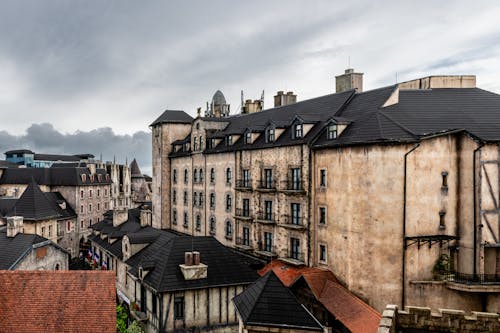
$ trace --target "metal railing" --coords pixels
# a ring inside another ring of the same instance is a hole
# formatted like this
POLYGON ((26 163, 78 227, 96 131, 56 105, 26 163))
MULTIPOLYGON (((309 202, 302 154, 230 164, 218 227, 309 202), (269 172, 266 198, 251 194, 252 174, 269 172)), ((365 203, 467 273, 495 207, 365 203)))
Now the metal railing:
POLYGON ((236 188, 251 189, 251 180, 249 179, 237 179, 235 185, 236 188))
POLYGON ((303 216, 283 215, 282 217, 281 224, 292 227, 302 228, 306 227, 305 222, 304 224, 305 219, 303 216))
POLYGON ((275 223, 275 214, 273 213, 268 213, 262 212, 257 214, 256 219, 262 222, 269 223, 275 223))
POLYGON ((279 187, 283 190, 292 191, 304 191, 304 186, 302 181, 300 180, 286 180, 281 182, 281 187, 279 187))
POLYGON ((260 180, 258 183, 258 189, 272 190, 276 190, 276 182, 273 178, 272 180, 260 180))
POLYGON ((235 210, 235 215, 241 217, 250 217, 250 211, 249 209, 237 208, 235 210))
POLYGON ((252 243, 250 239, 248 238, 245 239, 244 237, 237 237, 236 240, 236 245, 241 246, 243 246, 252 247, 252 243))
POLYGON ((500 274, 470 274, 457 272, 450 270, 441 270, 437 272, 437 278, 441 280, 464 284, 500 284, 500 274))
POLYGON ((300 261, 304 261, 305 258, 304 253, 305 252, 290 251, 290 249, 287 253, 287 258, 296 260, 300 261))

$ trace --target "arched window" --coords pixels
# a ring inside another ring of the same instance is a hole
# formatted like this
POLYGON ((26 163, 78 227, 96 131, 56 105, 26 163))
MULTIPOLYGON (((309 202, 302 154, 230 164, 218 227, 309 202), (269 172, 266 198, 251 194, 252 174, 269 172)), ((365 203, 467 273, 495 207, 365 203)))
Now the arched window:
POLYGON ((211 168, 210 173, 210 182, 213 183, 215 182, 215 169, 213 168, 211 168))
POLYGON ((188 175, 188 171, 186 168, 184 171, 184 182, 187 183, 188 183, 188 177, 189 179, 188 175))
POLYGON ((230 211, 232 206, 232 199, 231 194, 226 194, 226 211, 230 211))
POLYGON ((197 204, 198 199, 198 195, 197 192, 194 192, 193 195, 193 206, 196 206, 197 204))
POLYGON ((193 182, 196 182, 194 183, 198 182, 198 174, 197 169, 194 169, 193 174, 193 182))
POLYGON ((200 169, 199 172, 199 181, 202 182, 204 181, 204 178, 203 169, 200 169))
POLYGON ((210 220, 210 232, 211 234, 215 234, 216 228, 216 222, 215 217, 211 217, 210 220))

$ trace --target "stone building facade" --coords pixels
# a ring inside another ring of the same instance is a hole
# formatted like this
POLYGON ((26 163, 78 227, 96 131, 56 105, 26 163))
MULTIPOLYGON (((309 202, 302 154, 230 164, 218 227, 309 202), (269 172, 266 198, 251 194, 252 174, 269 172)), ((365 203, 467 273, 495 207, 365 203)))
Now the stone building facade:
POLYGON ((500 96, 475 87, 475 76, 442 76, 428 77, 368 91, 362 91, 362 74, 349 70, 340 79, 337 93, 249 114, 229 115, 223 114, 192 118, 181 111, 165 111, 153 124, 153 225, 191 234, 212 234, 223 243, 267 258, 276 257, 296 265, 324 266, 330 268, 349 289, 380 311, 387 303, 423 305, 435 308, 446 307, 458 302, 463 309, 498 312, 500 295, 499 262, 498 171, 500 120, 500 96), (226 175, 229 169, 231 182, 226 175))

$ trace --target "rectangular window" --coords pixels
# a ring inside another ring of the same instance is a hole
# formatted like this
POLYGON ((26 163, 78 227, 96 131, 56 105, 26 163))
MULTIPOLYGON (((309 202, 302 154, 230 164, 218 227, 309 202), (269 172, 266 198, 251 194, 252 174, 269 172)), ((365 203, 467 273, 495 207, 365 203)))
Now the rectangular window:
POLYGON ((248 246, 249 246, 250 242, 250 231, 248 227, 243 227, 243 245, 248 246))
POLYGON ((244 217, 248 217, 249 215, 249 199, 243 199, 243 215, 244 217))
POLYGON ((173 171, 173 177, 172 175, 173 181, 173 183, 177 183, 177 171, 175 168, 173 171))
POLYGON ((291 184, 290 189, 295 190, 300 190, 301 188, 301 169, 299 168, 293 168, 292 170, 291 168, 292 180, 291 184))
POLYGON ((175 226, 177 223, 177 211, 174 209, 172 212, 172 222, 175 226))
POLYGON ((84 192, 82 189, 80 192, 80 198, 84 198, 84 192))
POLYGON ((275 141, 275 129, 273 128, 271 128, 266 131, 266 141, 267 143, 271 143, 275 141))
POLYGON ((52 227, 50 224, 48 227, 48 237, 51 237, 52 235, 52 227))
POLYGON ((213 183, 215 182, 215 169, 213 168, 211 168, 210 173, 210 182, 213 183))
POLYGON ((100 197, 100 189, 97 189, 97 196, 100 197))
POLYGON ((230 194, 227 194, 226 197, 226 210, 229 211, 231 210, 232 204, 232 198, 230 194))
POLYGON ((320 169, 320 187, 326 187, 327 183, 327 173, 326 169, 320 169))
POLYGON ((326 207, 320 207, 319 210, 319 224, 323 224, 322 225, 326 224, 326 207))
POLYGON ((322 262, 326 262, 327 260, 327 254, 326 245, 319 244, 319 260, 322 262))
POLYGON ((80 208, 80 213, 84 213, 84 207, 82 204, 80 208))
POLYGON ((93 191, 91 188, 89 191, 89 197, 92 198, 93 191))
POLYGON ((100 203, 97 203, 97 211, 100 211, 100 203))
POLYGON ((303 125, 301 124, 296 124, 295 127, 295 132, 294 130, 295 137, 296 139, 301 138, 302 138, 303 134, 303 125))
POLYGON ((248 169, 244 169, 246 170, 243 170, 243 187, 248 188, 250 187, 250 173, 248 169))
POLYGON ((269 189, 273 187, 272 169, 264 169, 264 188, 268 188, 269 189))
POLYGON ((227 168, 226 171, 226 182, 227 184, 231 184, 232 180, 232 172, 231 168, 227 168))
POLYGON ((292 214, 291 219, 291 224, 298 225, 302 224, 301 223, 300 210, 300 204, 296 203, 292 203, 291 206, 291 210, 292 214))
POLYGON ((245 144, 251 144, 251 140, 252 142, 251 138, 252 136, 251 132, 247 132, 246 134, 245 132, 245 144))
POLYGON ((187 184, 189 180, 189 176, 188 171, 186 168, 184 171, 184 183, 185 183, 187 184))
POLYGON ((184 191, 183 200, 184 205, 187 205, 188 201, 188 195, 187 191, 184 191))
POLYGON ((41 228, 42 236, 45 236, 45 227, 43 227, 41 228))
POLYGON ((175 189, 172 191, 172 201, 175 205, 177 201, 177 199, 176 201, 177 193, 175 189))
POLYGON ((210 208, 215 208, 215 193, 210 193, 210 208))
POLYGON ((332 140, 337 138, 337 125, 335 124, 329 124, 327 130, 327 138, 328 140, 332 140))
POLYGON ((89 212, 92 212, 92 204, 89 204, 89 212))
POLYGON ((272 220, 272 201, 265 201, 265 214, 264 219, 269 221, 272 220))
POLYGON ((226 146, 228 146, 232 145, 232 135, 228 135, 227 137, 226 135, 226 146))
POLYGON ((293 238, 290 238, 290 244, 291 248, 290 253, 290 257, 294 259, 301 260, 300 245, 300 239, 291 237, 293 238))
POLYGON ((268 232, 264 232, 264 251, 271 252, 272 252, 273 244, 273 237, 272 233, 268 232))
POLYGON ((181 297, 175 297, 174 300, 174 319, 176 320, 183 319, 184 317, 184 297, 180 296, 181 297))
POLYGON ((184 227, 187 227, 188 225, 188 213, 186 212, 184 212, 184 227))

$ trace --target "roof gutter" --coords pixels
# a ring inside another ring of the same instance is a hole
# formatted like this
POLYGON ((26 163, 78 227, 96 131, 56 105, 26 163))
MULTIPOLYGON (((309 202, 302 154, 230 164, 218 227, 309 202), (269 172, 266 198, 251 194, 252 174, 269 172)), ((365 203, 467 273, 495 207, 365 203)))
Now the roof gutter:
POLYGON ((403 197, 403 221, 402 242, 403 246, 402 259, 402 274, 401 278, 402 282, 402 287, 401 300, 402 308, 405 308, 405 295, 406 273, 405 275, 406 267, 406 251, 407 247, 406 240, 406 225, 407 191, 407 157, 420 146, 420 143, 416 143, 409 151, 405 153, 404 158, 404 174, 403 197))

